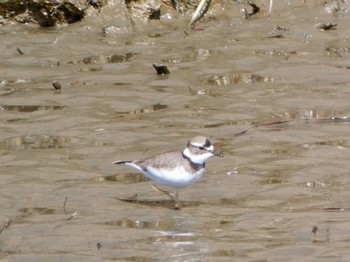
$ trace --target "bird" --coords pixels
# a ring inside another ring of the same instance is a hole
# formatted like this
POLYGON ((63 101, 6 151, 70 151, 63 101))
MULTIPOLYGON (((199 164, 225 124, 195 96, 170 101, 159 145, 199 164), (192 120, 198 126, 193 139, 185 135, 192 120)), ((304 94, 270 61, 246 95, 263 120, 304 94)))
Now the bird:
POLYGON ((205 169, 205 161, 213 156, 223 157, 223 154, 215 151, 213 146, 209 139, 203 136, 196 136, 188 141, 186 148, 182 151, 179 150, 162 153, 145 159, 126 161, 114 161, 113 164, 130 166, 135 169, 154 182, 152 186, 156 191, 166 193, 175 203, 175 209, 180 209, 179 194, 179 189, 185 188, 194 184, 203 176, 205 169), (159 186, 168 186, 176 188, 176 193, 169 192, 158 187, 159 186))

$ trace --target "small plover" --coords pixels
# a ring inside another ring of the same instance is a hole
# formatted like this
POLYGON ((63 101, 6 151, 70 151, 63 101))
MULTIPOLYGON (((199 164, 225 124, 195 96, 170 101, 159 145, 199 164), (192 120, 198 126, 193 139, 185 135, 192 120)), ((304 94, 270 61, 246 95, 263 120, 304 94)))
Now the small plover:
POLYGON ((205 168, 205 161, 213 156, 223 157, 223 154, 216 152, 213 145, 211 143, 206 137, 200 136, 196 136, 189 141, 184 151, 172 151, 163 153, 146 159, 129 161, 116 161, 112 164, 124 164, 132 167, 154 182, 158 185, 168 186, 176 188, 176 193, 171 193, 159 188, 155 185, 151 186, 156 190, 164 193, 171 197, 175 202, 175 210, 180 207, 178 199, 178 190, 189 186, 198 181, 203 175, 205 168))

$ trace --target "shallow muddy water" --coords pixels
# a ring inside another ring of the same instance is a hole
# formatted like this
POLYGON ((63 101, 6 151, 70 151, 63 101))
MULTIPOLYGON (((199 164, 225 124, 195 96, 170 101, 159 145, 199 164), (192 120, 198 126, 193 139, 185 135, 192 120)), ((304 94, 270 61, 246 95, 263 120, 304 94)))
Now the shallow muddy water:
MULTIPOLYGON (((13 25, 0 28, 0 151, 0 223, 0 259, 6 261, 349 261, 350 219, 349 215, 350 183, 349 142, 350 90, 350 17, 345 15, 330 16, 319 1, 282 1, 275 4, 270 20, 263 12, 249 20, 242 20, 237 3, 227 3, 231 7, 214 19, 205 18, 198 22, 196 32, 186 29, 191 17, 179 15, 169 20, 131 23, 126 13, 116 12, 110 6, 97 18, 92 15, 80 23, 49 29, 28 25, 13 25), (154 191, 147 180, 129 168, 111 165, 112 161, 142 158, 172 149, 182 149, 190 138, 199 134, 208 136, 225 158, 211 158, 207 163, 207 172, 200 182, 179 192, 183 205, 182 210, 173 210, 167 196, 154 191), (168 66, 170 75, 157 76, 152 63, 162 63, 168 66), (336 29, 323 31, 314 26, 318 23, 337 23, 336 29), (63 88, 60 92, 53 90, 52 81, 58 81, 63 88)), ((260 6, 267 11, 267 1, 260 6)))

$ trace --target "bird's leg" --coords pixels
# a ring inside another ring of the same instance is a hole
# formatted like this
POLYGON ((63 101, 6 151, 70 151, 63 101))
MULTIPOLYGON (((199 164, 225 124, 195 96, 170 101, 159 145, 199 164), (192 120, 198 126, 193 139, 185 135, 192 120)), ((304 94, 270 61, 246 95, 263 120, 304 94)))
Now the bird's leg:
POLYGON ((177 189, 176 188, 176 193, 172 195, 174 195, 175 207, 176 210, 180 209, 181 206, 180 205, 179 198, 178 200, 179 196, 179 190, 177 189))
POLYGON ((155 191, 160 192, 161 192, 167 195, 173 200, 174 200, 175 204, 175 209, 180 209, 180 204, 178 199, 178 195, 179 195, 178 189, 177 188, 176 193, 169 192, 156 186, 157 185, 151 185, 151 186, 155 191))

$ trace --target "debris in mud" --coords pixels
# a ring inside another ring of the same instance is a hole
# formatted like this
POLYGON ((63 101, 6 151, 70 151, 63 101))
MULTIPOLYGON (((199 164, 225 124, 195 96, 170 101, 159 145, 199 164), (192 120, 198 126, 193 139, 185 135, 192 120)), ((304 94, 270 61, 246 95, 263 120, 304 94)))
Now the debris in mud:
MULTIPOLYGON (((78 211, 76 211, 70 215, 66 220, 67 221, 71 220, 76 216, 80 214, 80 212, 78 211)), ((66 195, 63 205, 64 214, 65 212, 66 216, 68 214, 66 210, 66 206, 68 198, 66 195)))
POLYGON ((20 55, 24 55, 24 54, 20 48, 17 48, 17 50, 20 55))
POLYGON ((153 64, 153 66, 157 72, 157 74, 161 75, 170 74, 170 72, 167 67, 168 66, 166 66, 162 64, 153 64))
POLYGON ((70 217, 66 219, 67 221, 71 220, 76 216, 80 214, 80 212, 79 211, 75 211, 70 217))
POLYGON ((6 219, 6 221, 4 225, 0 228, 0 234, 7 228, 9 227, 12 221, 12 219, 6 219))
POLYGON ((240 11, 241 15, 243 19, 247 19, 256 14, 260 11, 260 7, 257 6, 252 0, 248 0, 247 3, 252 9, 252 10, 250 13, 247 8, 242 8, 240 11))
POLYGON ((332 30, 336 29, 337 24, 335 23, 317 23, 315 26, 316 28, 321 30, 324 31, 328 30, 332 30))
POLYGON ((160 9, 155 9, 157 10, 152 10, 149 16, 149 20, 160 20, 161 13, 160 9))
POLYGON ((66 196, 64 201, 63 208, 65 214, 67 214, 66 208, 66 204, 68 199, 68 197, 66 196))
POLYGON ((57 91, 61 91, 61 87, 62 88, 60 83, 57 81, 53 81, 52 84, 55 90, 57 91))
POLYGON ((329 242, 330 240, 330 228, 328 227, 323 227, 313 226, 311 233, 314 235, 312 241, 314 243, 320 243, 329 242))

